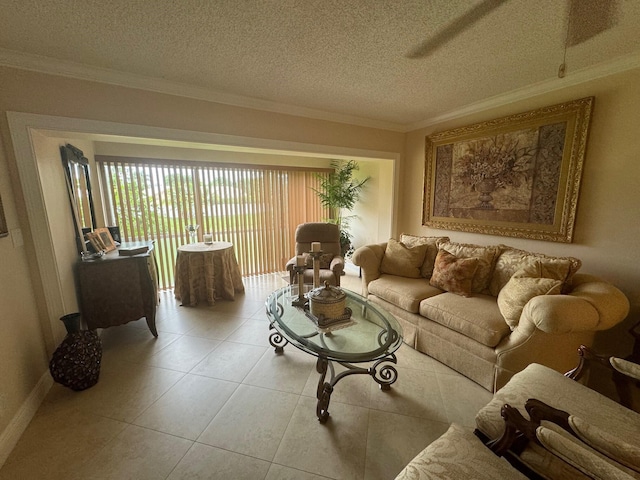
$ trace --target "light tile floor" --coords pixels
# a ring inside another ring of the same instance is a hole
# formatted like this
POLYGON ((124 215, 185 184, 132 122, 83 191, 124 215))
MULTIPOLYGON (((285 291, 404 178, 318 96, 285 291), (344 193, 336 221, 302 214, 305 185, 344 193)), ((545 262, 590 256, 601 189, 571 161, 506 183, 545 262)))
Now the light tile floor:
MULTIPOLYGON (((390 391, 383 393, 369 376, 349 376, 337 383, 329 409, 331 416, 324 426, 315 417, 315 391, 318 379, 314 358, 288 345, 283 355, 275 355, 269 344, 264 301, 273 290, 285 284, 280 274, 245 278, 246 292, 233 302, 219 302, 215 306, 181 307, 170 292, 163 292, 157 318, 158 338, 153 338, 143 320, 101 331, 104 352, 100 381, 87 391, 74 392, 55 383, 1 471, 0 479, 211 479, 310 480, 315 479, 392 480, 408 461, 455 422, 473 428, 475 413, 490 400, 492 394, 444 365, 404 345, 397 351, 399 378, 390 391)), ((360 278, 349 272, 343 279, 343 287, 360 292, 360 278)))

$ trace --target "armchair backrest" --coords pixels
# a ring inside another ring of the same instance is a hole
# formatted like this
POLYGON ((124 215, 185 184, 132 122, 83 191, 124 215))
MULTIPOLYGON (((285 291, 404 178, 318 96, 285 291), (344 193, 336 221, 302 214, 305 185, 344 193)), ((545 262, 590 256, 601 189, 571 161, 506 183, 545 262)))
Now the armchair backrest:
POLYGON ((305 223, 298 226, 295 233, 295 247, 296 255, 300 255, 311 251, 311 242, 320 242, 323 253, 331 253, 335 255, 341 255, 340 236, 340 231, 338 225, 327 223, 319 223, 305 223))

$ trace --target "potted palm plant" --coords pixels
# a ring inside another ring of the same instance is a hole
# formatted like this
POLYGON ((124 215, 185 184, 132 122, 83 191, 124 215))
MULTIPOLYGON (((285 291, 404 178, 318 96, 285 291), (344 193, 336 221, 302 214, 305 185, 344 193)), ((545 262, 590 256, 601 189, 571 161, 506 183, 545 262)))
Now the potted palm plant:
POLYGON ((320 177, 320 188, 314 190, 318 196, 322 205, 329 208, 332 216, 328 221, 337 225, 340 227, 342 256, 347 257, 352 253, 353 249, 351 244, 352 236, 349 232, 349 223, 354 215, 343 215, 345 211, 351 211, 359 199, 363 187, 370 177, 367 177, 362 180, 358 180, 354 178, 354 172, 360 169, 356 161, 352 160, 345 162, 333 160, 330 166, 335 170, 326 177, 320 177))

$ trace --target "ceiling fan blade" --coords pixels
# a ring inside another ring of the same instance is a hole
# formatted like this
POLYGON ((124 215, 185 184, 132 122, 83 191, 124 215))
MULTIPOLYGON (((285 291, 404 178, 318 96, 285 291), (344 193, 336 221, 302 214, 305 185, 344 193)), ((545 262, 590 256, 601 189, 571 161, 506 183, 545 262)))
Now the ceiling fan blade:
POLYGON ((459 17, 454 20, 430 39, 426 40, 406 54, 407 58, 416 59, 426 57, 466 29, 497 8, 508 0, 484 0, 459 17))
POLYGON ((575 46, 616 25, 618 21, 619 0, 570 0, 569 23, 567 38, 567 46, 575 46))

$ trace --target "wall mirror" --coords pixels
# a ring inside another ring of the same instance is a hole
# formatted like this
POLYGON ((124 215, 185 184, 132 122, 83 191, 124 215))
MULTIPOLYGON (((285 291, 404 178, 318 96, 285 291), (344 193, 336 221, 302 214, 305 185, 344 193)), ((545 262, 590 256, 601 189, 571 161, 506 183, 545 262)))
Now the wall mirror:
POLYGON ((86 250, 86 241, 84 237, 84 232, 92 230, 96 228, 96 223, 89 171, 89 164, 88 160, 80 149, 69 144, 60 147, 62 163, 65 171, 66 184, 68 192, 76 236, 76 240, 79 253, 86 250))

